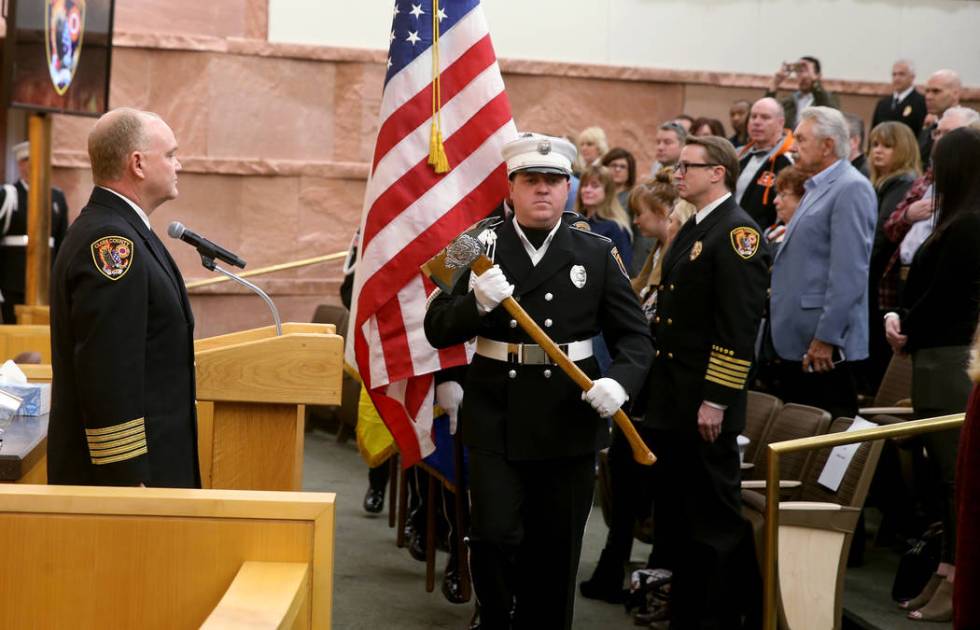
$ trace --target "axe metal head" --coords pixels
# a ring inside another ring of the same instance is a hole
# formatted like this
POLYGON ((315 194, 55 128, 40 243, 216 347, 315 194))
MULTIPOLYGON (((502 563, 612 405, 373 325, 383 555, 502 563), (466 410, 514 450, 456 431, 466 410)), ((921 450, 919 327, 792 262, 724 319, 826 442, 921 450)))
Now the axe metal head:
POLYGON ((461 234, 435 256, 421 266, 421 270, 445 293, 450 293, 458 280, 474 261, 484 254, 486 246, 482 241, 481 234, 498 224, 499 220, 492 218, 478 223, 461 234))

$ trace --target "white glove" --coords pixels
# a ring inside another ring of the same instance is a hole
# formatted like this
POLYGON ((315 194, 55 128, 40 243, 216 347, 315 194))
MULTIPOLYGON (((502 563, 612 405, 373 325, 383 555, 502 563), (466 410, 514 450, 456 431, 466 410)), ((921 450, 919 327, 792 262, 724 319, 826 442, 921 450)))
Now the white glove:
POLYGON ((582 395, 582 399, 588 402, 598 413, 602 417, 607 418, 615 414, 627 400, 628 396, 625 390, 618 382, 611 378, 601 378, 593 382, 593 387, 582 395))
POLYGON ((464 394, 463 389, 459 383, 455 381, 448 381, 437 385, 435 392, 436 404, 440 406, 449 416, 450 422, 450 433, 454 435, 456 433, 457 425, 458 410, 464 394))
POLYGON ((473 290, 477 301, 483 312, 487 313, 494 309, 505 299, 513 294, 514 285, 509 283, 497 264, 488 270, 474 280, 473 290))

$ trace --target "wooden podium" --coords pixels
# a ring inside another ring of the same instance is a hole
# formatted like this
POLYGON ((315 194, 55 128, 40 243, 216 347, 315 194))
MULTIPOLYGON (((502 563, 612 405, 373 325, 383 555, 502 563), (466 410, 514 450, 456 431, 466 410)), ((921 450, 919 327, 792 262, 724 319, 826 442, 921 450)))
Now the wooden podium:
POLYGON ((306 404, 340 405, 343 367, 343 340, 330 324, 283 323, 280 337, 272 326, 198 340, 195 345, 198 411, 198 440, 203 488, 263 490, 300 490, 302 483, 304 428, 306 404))

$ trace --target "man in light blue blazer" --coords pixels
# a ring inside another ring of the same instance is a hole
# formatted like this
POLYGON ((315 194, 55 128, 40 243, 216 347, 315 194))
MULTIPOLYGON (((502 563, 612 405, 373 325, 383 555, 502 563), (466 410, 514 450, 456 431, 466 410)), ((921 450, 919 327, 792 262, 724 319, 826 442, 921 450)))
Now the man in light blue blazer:
POLYGON ((843 114, 829 107, 810 107, 803 110, 795 134, 799 155, 797 167, 813 175, 805 184, 805 193, 789 224, 783 242, 774 260, 771 278, 771 343, 780 360, 778 393, 785 401, 811 405, 831 411, 832 417, 853 417, 857 412, 856 388, 850 364, 868 357, 868 320, 867 293, 869 261, 877 217, 877 197, 870 183, 849 162, 849 129, 843 114))

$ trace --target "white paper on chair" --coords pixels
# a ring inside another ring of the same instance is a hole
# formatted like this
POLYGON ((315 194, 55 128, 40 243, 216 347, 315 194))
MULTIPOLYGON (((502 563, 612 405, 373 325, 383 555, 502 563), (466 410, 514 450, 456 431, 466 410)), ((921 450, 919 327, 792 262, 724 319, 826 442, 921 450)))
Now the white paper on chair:
MULTIPOLYGON (((848 468, 861 443, 838 446, 833 449, 817 481, 821 485, 833 492, 837 492, 848 468)), ((875 427, 879 425, 857 416, 846 432, 875 427)))

